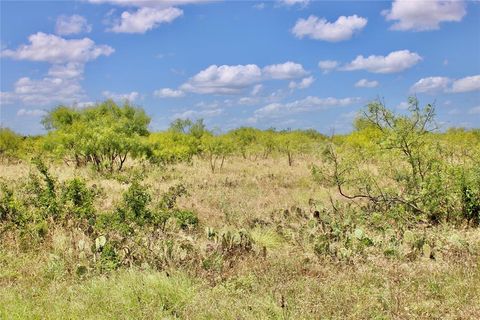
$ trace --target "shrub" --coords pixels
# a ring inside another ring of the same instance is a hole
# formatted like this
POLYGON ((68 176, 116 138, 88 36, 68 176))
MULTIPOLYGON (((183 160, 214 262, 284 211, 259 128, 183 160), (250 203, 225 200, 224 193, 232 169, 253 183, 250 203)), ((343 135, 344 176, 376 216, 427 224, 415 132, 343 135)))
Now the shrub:
POLYGON ((117 213, 121 220, 128 222, 134 222, 139 225, 151 222, 152 218, 152 214, 148 207, 148 206, 151 201, 151 197, 147 190, 147 188, 141 185, 138 181, 134 181, 123 195, 123 202, 120 207, 117 208, 117 213))
POLYGON ((175 217, 180 228, 185 229, 189 227, 196 227, 198 224, 199 220, 197 215, 193 211, 185 210, 175 210, 173 214, 174 218, 175 217))
POLYGON ((94 199, 96 195, 94 190, 87 187, 85 181, 78 177, 66 182, 62 189, 62 204, 71 210, 75 218, 79 219, 83 219, 90 220, 91 224, 93 224, 93 219, 95 218, 95 214, 93 204, 94 199))
POLYGON ((15 198, 14 193, 5 183, 0 183, 0 221, 11 221, 17 225, 22 225, 26 222, 26 218, 25 218, 23 213, 23 209, 20 202, 15 198))

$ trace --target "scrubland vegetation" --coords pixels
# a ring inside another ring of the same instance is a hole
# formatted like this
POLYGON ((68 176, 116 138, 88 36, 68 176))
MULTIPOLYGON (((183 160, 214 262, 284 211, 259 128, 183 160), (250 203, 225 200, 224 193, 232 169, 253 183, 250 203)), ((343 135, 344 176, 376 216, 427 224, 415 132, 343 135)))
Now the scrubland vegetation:
POLYGON ((375 100, 359 113, 352 133, 327 137, 313 130, 276 131, 241 128, 220 135, 208 130, 202 121, 176 120, 166 132, 148 132, 150 119, 140 107, 108 101, 82 110, 59 105, 42 120, 49 133, 36 137, 22 137, 5 128, 0 131, 0 319, 312 319, 480 319, 480 130, 450 129, 443 133, 437 130, 433 105, 422 106, 412 97, 407 115, 396 114, 375 100))

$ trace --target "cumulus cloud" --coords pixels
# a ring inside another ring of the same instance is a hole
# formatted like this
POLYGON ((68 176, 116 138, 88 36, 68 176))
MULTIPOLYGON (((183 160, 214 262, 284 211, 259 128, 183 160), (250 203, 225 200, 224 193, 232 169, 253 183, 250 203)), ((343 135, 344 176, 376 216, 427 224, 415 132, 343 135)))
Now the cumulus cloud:
MULTIPOLYGON (((122 12, 120 18, 108 23, 114 25, 106 30, 108 31, 119 33, 144 33, 157 27, 162 24, 171 22, 183 15, 183 11, 177 7, 190 4, 197 4, 212 1, 210 0, 88 0, 90 3, 99 4, 107 3, 112 5, 136 8, 133 12, 132 10, 122 12)), ((111 15, 107 15, 107 20, 111 20, 111 15)))
POLYGON ((252 6, 255 9, 259 10, 263 10, 265 7, 265 3, 261 2, 263 3, 257 3, 252 6))
POLYGON ((189 81, 181 86, 182 90, 198 93, 209 93, 232 94, 237 93, 243 89, 261 80, 262 74, 262 70, 256 65, 251 64, 247 65, 233 65, 235 66, 225 65, 220 66, 214 65, 210 66, 189 79, 189 81))
POLYGON ((298 78, 303 76, 307 74, 302 65, 294 62, 289 61, 282 64, 269 65, 263 68, 263 72, 266 77, 273 79, 287 79, 298 78))
POLYGON ((67 79, 77 79, 82 77, 84 70, 84 64, 80 63, 70 62, 71 63, 63 64, 56 64, 50 67, 48 71, 48 76, 56 78, 67 79))
POLYGON ((187 119, 210 118, 221 115, 224 111, 224 109, 220 108, 214 108, 216 109, 196 110, 187 110, 182 112, 176 113, 170 118, 174 119, 187 119))
POLYGON ((292 79, 301 77, 307 74, 302 65, 290 61, 282 64, 270 65, 261 68, 255 64, 241 65, 221 65, 223 66, 212 65, 190 78, 187 82, 180 86, 181 91, 193 92, 203 94, 239 94, 245 89, 262 81, 271 79, 275 80, 292 79))
POLYGON ((117 33, 144 33, 147 31, 157 27, 161 24, 170 22, 183 15, 183 10, 173 7, 162 9, 146 7, 143 7, 134 12, 124 11, 121 15, 120 20, 108 30, 117 33))
POLYGON ((356 87, 367 88, 373 88, 378 86, 379 84, 379 82, 377 81, 370 81, 366 79, 362 79, 358 81, 357 81, 354 86, 356 87))
POLYGON ((410 88, 410 92, 419 93, 432 93, 446 90, 450 82, 450 79, 446 77, 426 77, 428 78, 423 78, 418 81, 410 88))
POLYGON ((96 45, 95 42, 88 38, 67 40, 57 36, 39 32, 29 37, 30 44, 22 45, 15 50, 8 49, 1 51, 1 57, 8 57, 19 60, 25 60, 47 62, 52 64, 48 70, 47 75, 40 79, 32 79, 29 77, 22 77, 15 82, 12 91, 2 93, 2 104, 10 104, 16 102, 27 105, 35 104, 41 106, 56 103, 73 103, 84 98, 84 92, 80 84, 83 77, 85 63, 95 59, 103 55, 107 56, 114 52, 114 49, 105 45, 96 45))
POLYGON ((452 86, 451 91, 455 93, 474 91, 479 91, 480 89, 480 75, 476 75, 474 76, 470 76, 456 80, 453 82, 452 86))
POLYGON ((311 84, 315 81, 314 77, 310 76, 310 77, 303 78, 302 80, 297 82, 293 81, 292 80, 289 84, 289 88, 292 89, 305 89, 311 86, 311 84))
POLYGON ((116 93, 108 91, 103 91, 102 94, 105 97, 109 99, 121 101, 128 101, 132 102, 136 100, 140 96, 138 92, 134 91, 129 93, 116 93))
POLYGON ((31 110, 22 108, 17 111, 17 116, 23 116, 34 117, 38 117, 46 115, 48 113, 44 110, 38 109, 33 109, 31 110))
POLYGON ((309 37, 316 40, 322 40, 332 42, 336 42, 350 39, 354 34, 360 32, 367 24, 367 19, 356 15, 350 16, 341 16, 334 22, 328 22, 325 18, 320 19, 317 17, 312 15, 305 19, 298 19, 292 30, 292 33, 299 38, 309 37))
POLYGON ((305 7, 309 4, 310 0, 279 0, 279 2, 283 5, 290 7, 291 6, 299 5, 303 7, 305 7))
POLYGON ((7 105, 12 103, 15 101, 15 97, 14 93, 10 92, 8 92, 0 91, 0 105, 7 105))
POLYGON ((161 98, 177 98, 182 97, 186 94, 181 90, 177 90, 169 88, 163 88, 156 90, 154 93, 155 96, 161 98))
POLYGON ((254 113, 254 119, 265 118, 276 118, 298 113, 323 110, 333 107, 350 105, 359 102, 360 98, 355 97, 341 98, 342 99, 331 97, 325 98, 321 98, 313 96, 309 96, 305 98, 288 103, 272 103, 258 109, 254 113))
POLYGON ((364 70, 375 73, 393 73, 402 71, 412 67, 423 59, 418 53, 408 51, 410 50, 402 50, 389 53, 387 56, 383 56, 371 55, 366 58, 362 55, 357 56, 353 61, 343 67, 342 70, 349 71, 360 70, 364 70))
POLYGON ((251 95, 255 96, 258 95, 263 88, 263 85, 262 84, 258 84, 254 86, 251 92, 251 95))
POLYGON ((439 29, 441 22, 457 22, 462 20, 466 13, 466 3, 462 0, 433 0, 423 1, 401 0, 395 0, 392 4, 391 9, 382 12, 387 21, 395 21, 391 28, 393 30, 407 31, 405 30, 424 31, 439 29))
POLYGON ((55 31, 58 35, 69 35, 83 33, 88 33, 92 31, 92 26, 88 24, 86 19, 82 16, 76 14, 71 16, 62 15, 58 17, 56 22, 55 31))
POLYGON ((5 99, 2 103, 4 104, 18 102, 28 105, 37 105, 42 106, 54 103, 71 103, 83 98, 83 91, 77 79, 66 79, 51 77, 47 77, 38 80, 27 77, 22 77, 14 83, 14 90, 11 92, 2 93, 5 94, 5 99))
POLYGON ((339 65, 338 61, 332 60, 321 60, 323 61, 319 61, 318 66, 323 72, 325 74, 337 68, 339 65))
POLYGON ((103 4, 107 3, 108 4, 121 6, 128 7, 145 7, 162 8, 174 6, 178 6, 190 4, 198 4, 207 2, 211 2, 211 0, 88 0, 88 2, 95 4, 103 4))
POLYGON ((71 62, 84 63, 95 59, 103 55, 108 56, 114 52, 113 48, 107 45, 96 45, 94 41, 88 38, 78 39, 64 39, 55 35, 39 32, 28 37, 30 44, 22 45, 15 50, 7 49, 1 51, 1 56, 20 60, 41 61, 59 64, 71 62))
POLYGON ((440 92, 451 93, 458 93, 474 91, 480 91, 480 75, 476 75, 474 76, 470 76, 455 80, 447 77, 438 77, 440 76, 423 78, 417 81, 410 89, 411 92, 422 93, 436 93, 440 92))

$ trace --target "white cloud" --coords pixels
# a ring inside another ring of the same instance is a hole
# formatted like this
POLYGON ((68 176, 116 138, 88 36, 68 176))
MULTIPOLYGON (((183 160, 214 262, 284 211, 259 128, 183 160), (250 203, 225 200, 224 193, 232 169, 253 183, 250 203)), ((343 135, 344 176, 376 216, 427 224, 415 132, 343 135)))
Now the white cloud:
POLYGON ((379 84, 379 82, 377 81, 370 81, 366 79, 362 79, 358 81, 357 81, 354 86, 356 87, 367 88, 373 88, 378 86, 379 84))
POLYGON ((169 88, 163 88, 156 90, 154 93, 155 96, 162 98, 175 98, 182 97, 186 94, 181 90, 177 90, 169 88))
POLYGON ((269 65, 263 68, 263 73, 267 78, 276 79, 289 79, 298 78, 303 76, 307 74, 302 65, 294 62, 289 61, 282 64, 269 65))
POLYGON ((262 84, 258 84, 254 86, 251 92, 251 95, 254 96, 258 95, 263 88, 263 85, 262 84))
POLYGON ((265 3, 261 2, 263 3, 257 3, 252 6, 255 9, 259 10, 263 10, 265 7, 265 3))
POLYGON ((91 107, 96 105, 96 103, 92 101, 87 101, 83 102, 75 102, 73 105, 74 107, 79 108, 84 108, 91 107))
POLYGON ((395 0, 390 10, 386 10, 382 12, 387 21, 396 21, 391 27, 392 30, 398 30, 403 31, 408 30, 421 31, 434 30, 439 29, 440 22, 460 22, 466 13, 465 4, 464 0, 424 0, 420 1, 404 0, 395 0))
POLYGON ((310 87, 311 85, 315 80, 312 76, 304 78, 302 80, 298 82, 292 81, 289 84, 289 88, 292 89, 304 89, 310 87))
POLYGON ((310 0, 279 0, 279 1, 282 5, 289 6, 299 5, 303 7, 307 6, 309 4, 310 0))
POLYGON ((419 80, 412 86, 410 90, 411 92, 426 93, 435 93, 439 92, 452 93, 458 93, 474 91, 480 91, 480 75, 476 75, 474 76, 470 76, 455 80, 447 77, 431 77, 423 78, 419 80))
POLYGON ((42 106, 54 103, 71 103, 82 98, 83 98, 83 91, 77 79, 66 79, 51 77, 46 77, 39 80, 31 79, 28 77, 23 77, 15 82, 13 92, 8 92, 6 93, 10 103, 17 101, 27 105, 37 105, 42 106))
POLYGON ((323 61, 319 61, 318 66, 323 72, 325 74, 333 70, 338 67, 339 64, 338 61, 332 60, 321 60, 323 61))
POLYGON ((360 70, 366 70, 375 73, 392 73, 399 72, 412 67, 420 61, 422 60, 422 57, 416 53, 408 50, 402 50, 389 53, 387 56, 381 56, 371 55, 366 58, 361 55, 357 56, 354 60, 341 69, 347 71, 360 70))
MULTIPOLYGON (((221 65, 223 66, 212 65, 190 78, 187 82, 180 86, 181 91, 193 92, 201 94, 238 94, 248 87, 259 84, 259 82, 266 80, 279 80, 299 78, 307 74, 302 65, 289 61, 282 64, 269 65, 262 68, 254 64, 242 65, 221 65)), ((252 94, 257 94, 262 87, 256 87, 257 89, 253 88, 252 94)))
POLYGON ((272 103, 254 111, 254 118, 276 118, 298 113, 322 110, 327 109, 331 107, 351 105, 360 101, 360 98, 352 97, 339 99, 331 97, 326 98, 322 98, 311 96, 306 97, 306 98, 288 103, 272 103))
POLYGON ((410 88, 410 92, 417 93, 433 93, 446 90, 450 82, 450 79, 446 77, 426 77, 428 78, 423 78, 418 81, 410 88))
POLYGON ((452 85, 451 91, 455 93, 474 91, 476 91, 480 90, 480 75, 474 75, 476 76, 471 76, 459 79, 454 81, 452 85))
POLYGON ((210 66, 189 79, 187 83, 183 84, 180 88, 185 91, 206 94, 216 93, 221 94, 233 94, 238 93, 245 88, 260 81, 262 77, 262 71, 256 64, 251 64, 247 65, 233 65, 235 66, 225 65, 220 66, 214 65, 210 66))
POLYGON ((260 99, 256 97, 243 97, 239 99, 238 99, 237 103, 240 105, 251 105, 259 103, 260 99))
POLYGON ((58 35, 69 35, 83 33, 87 33, 91 32, 92 28, 87 22, 87 20, 83 17, 77 14, 70 16, 62 15, 58 17, 56 22, 55 31, 58 35))
POLYGON ((474 107, 468 110, 468 113, 471 114, 480 114, 480 105, 475 107, 474 107))
POLYGON ((7 49, 1 51, 1 56, 21 60, 41 61, 59 64, 71 62, 84 63, 88 61, 93 60, 103 55, 108 56, 115 51, 112 47, 105 45, 95 45, 94 41, 88 38, 67 40, 55 35, 39 32, 29 36, 30 45, 21 45, 18 49, 14 50, 7 49))
POLYGON ((175 119, 188 119, 209 118, 221 115, 224 111, 224 109, 220 108, 215 108, 217 109, 196 110, 187 110, 183 112, 176 113, 170 118, 175 119))
POLYGON ((52 65, 48 71, 48 75, 55 78, 70 79, 81 78, 83 74, 84 70, 84 65, 81 63, 77 63, 72 62, 62 65, 60 64, 52 65))
POLYGON ((38 117, 43 116, 47 114, 47 113, 45 110, 37 109, 30 110, 21 108, 17 112, 17 116, 21 116, 38 117))
POLYGON ((0 91, 0 105, 7 105, 13 103, 15 100, 16 99, 14 93, 10 92, 0 91))
POLYGON ((190 4, 197 4, 209 2, 213 0, 88 0, 88 2, 95 4, 102 4, 107 3, 112 5, 116 5, 128 7, 145 7, 160 8, 164 8, 174 6, 178 6, 190 4))
POLYGON ((105 97, 113 100, 117 100, 122 101, 127 100, 131 102, 135 101, 138 97, 139 99, 139 93, 135 91, 128 93, 115 93, 108 91, 103 91, 102 94, 105 97))
POLYGON ((354 34, 362 30, 367 24, 367 19, 356 15, 345 17, 347 16, 341 16, 334 22, 328 22, 325 18, 320 19, 317 17, 312 15, 305 19, 298 19, 291 32, 298 38, 309 37, 316 40, 322 40, 332 42, 336 42, 350 39, 354 34))
POLYGON ((407 110, 409 108, 409 104, 406 102, 404 101, 400 103, 396 106, 396 109, 403 110, 407 110))
POLYGON ((108 30, 117 33, 144 33, 147 31, 157 27, 163 23, 169 23, 183 15, 183 10, 173 7, 162 9, 146 7, 143 7, 134 12, 124 11, 121 15, 120 21, 119 21, 108 30))

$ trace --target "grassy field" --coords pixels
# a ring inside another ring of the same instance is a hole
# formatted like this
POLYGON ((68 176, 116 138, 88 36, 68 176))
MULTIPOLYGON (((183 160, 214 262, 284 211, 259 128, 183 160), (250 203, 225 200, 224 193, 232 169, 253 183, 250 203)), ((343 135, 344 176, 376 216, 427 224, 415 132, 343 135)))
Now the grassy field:
MULTIPOLYGON (((275 319, 478 319, 480 315, 480 235, 479 228, 441 223, 436 225, 418 223, 408 227, 387 216, 363 215, 351 209, 348 202, 341 201, 335 190, 321 186, 312 179, 310 165, 319 161, 314 157, 300 157, 289 167, 285 159, 276 157, 254 161, 234 157, 227 160, 222 170, 212 173, 206 160, 195 159, 192 164, 178 164, 166 168, 138 166, 112 176, 101 175, 87 168, 76 169, 59 164, 49 165, 49 171, 59 185, 74 177, 83 177, 89 186, 102 190, 93 204, 97 212, 111 212, 121 200, 131 177, 138 175, 155 203, 170 187, 181 184, 188 192, 177 199, 177 207, 192 210, 198 215, 198 224, 193 227, 182 228, 168 219, 161 233, 147 228, 137 231, 134 237, 122 239, 123 256, 120 264, 113 268, 105 267, 88 232, 67 219, 65 223, 51 225, 39 241, 37 234, 27 236, 3 224, 0 251, 0 319, 9 319, 275 319), (340 228, 341 236, 326 244, 317 237, 335 226, 340 228), (327 210, 331 203, 343 208, 336 211, 327 210)), ((11 188, 19 191, 36 171, 34 165, 23 163, 0 165, 0 177, 11 188)))

